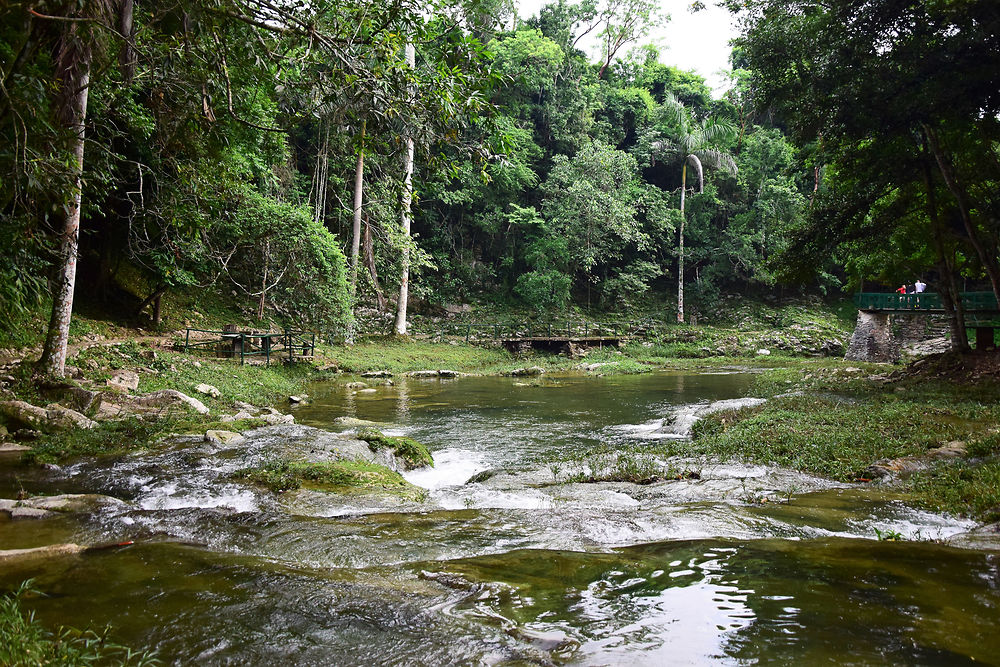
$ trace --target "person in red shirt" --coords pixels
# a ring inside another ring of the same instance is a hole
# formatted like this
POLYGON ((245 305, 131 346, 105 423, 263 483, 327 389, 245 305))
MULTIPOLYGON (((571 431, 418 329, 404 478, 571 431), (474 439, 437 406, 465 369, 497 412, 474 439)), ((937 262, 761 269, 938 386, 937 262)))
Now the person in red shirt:
POLYGON ((895 290, 897 294, 898 293, 901 294, 905 294, 907 293, 907 289, 905 284, 895 290))

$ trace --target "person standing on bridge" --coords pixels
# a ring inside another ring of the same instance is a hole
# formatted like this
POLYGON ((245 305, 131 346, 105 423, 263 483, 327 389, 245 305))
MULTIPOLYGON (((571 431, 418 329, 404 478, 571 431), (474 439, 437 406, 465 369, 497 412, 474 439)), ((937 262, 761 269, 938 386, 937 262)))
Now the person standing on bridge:
POLYGON ((916 295, 915 302, 915 307, 920 308, 920 294, 924 293, 927 284, 923 283, 918 277, 914 284, 914 291, 916 295))
POLYGON ((905 284, 904 284, 894 291, 896 291, 896 293, 905 295, 907 293, 907 289, 905 284))

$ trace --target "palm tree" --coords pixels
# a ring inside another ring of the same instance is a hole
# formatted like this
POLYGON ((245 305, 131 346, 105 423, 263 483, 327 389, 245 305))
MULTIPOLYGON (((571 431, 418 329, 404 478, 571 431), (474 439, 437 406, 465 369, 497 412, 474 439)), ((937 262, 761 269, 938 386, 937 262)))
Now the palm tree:
POLYGON ((684 322, 684 272, 685 260, 684 253, 685 207, 687 169, 689 162, 697 173, 699 194, 704 190, 704 167, 715 168, 735 175, 737 168, 733 156, 720 149, 737 135, 737 128, 727 120, 711 117, 695 121, 681 101, 668 92, 662 108, 667 120, 672 122, 676 127, 673 138, 653 142, 652 146, 655 153, 682 163, 682 181, 680 206, 681 220, 679 228, 677 322, 684 322))

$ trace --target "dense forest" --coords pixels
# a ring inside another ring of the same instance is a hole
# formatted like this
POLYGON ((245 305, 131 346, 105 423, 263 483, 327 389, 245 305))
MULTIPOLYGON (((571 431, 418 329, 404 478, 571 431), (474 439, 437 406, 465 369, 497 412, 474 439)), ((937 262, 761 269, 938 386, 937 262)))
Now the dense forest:
POLYGON ((645 37, 666 16, 651 0, 555 1, 527 20, 504 2, 368 3, 349 0, 183 0, 155 3, 127 0, 5 2, 0 11, 0 243, 0 324, 11 329, 52 305, 42 368, 61 374, 74 290, 107 297, 123 265, 140 270, 146 283, 137 308, 157 315, 160 296, 171 290, 212 289, 235 294, 248 316, 273 315, 320 331, 351 324, 358 303, 395 313, 395 333, 405 334, 408 306, 495 299, 546 312, 576 305, 607 310, 652 307, 678 321, 711 305, 723 292, 760 293, 787 287, 823 293, 925 277, 952 315, 952 345, 967 348, 959 290, 982 285, 1000 295, 1000 7, 982 0, 900 1, 881 3, 756 0, 730 4, 743 33, 733 46, 730 90, 717 100, 700 76, 669 66, 645 37), (595 37, 603 50, 596 61, 581 48, 581 39, 595 37))

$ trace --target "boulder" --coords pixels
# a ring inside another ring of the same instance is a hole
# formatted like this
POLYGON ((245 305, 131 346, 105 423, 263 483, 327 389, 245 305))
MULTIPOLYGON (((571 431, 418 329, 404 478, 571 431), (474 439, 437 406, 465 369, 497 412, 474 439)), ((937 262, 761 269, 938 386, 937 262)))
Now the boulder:
POLYGON ((247 438, 238 433, 222 430, 208 430, 205 434, 205 441, 226 445, 237 445, 243 443, 247 438))
POLYGON ((15 443, 5 442, 0 442, 0 453, 29 451, 31 448, 27 446, 15 443))
POLYGON ((293 415, 276 414, 272 414, 261 415, 259 418, 269 425, 294 424, 295 420, 293 415))
POLYGON ((308 403, 308 394, 303 394, 301 395, 293 395, 288 397, 289 402, 295 404, 308 403))
POLYGON ((241 411, 233 415, 228 415, 220 417, 220 421, 228 423, 233 422, 240 420, 251 419, 255 418, 249 412, 241 411))
POLYGON ((209 414, 209 409, 201 402, 176 390, 166 389, 152 392, 148 394, 134 398, 133 402, 139 405, 153 407, 167 407, 183 404, 201 414, 209 414))
POLYGON ((510 375, 514 377, 535 377, 544 374, 546 370, 538 366, 533 366, 526 368, 520 368, 511 372, 510 375))
POLYGON ((435 378, 439 377, 439 372, 436 370, 419 370, 417 371, 413 371, 408 374, 410 377, 417 378, 435 378))
POLYGON ((15 400, 0 402, 0 412, 10 420, 32 427, 48 431, 60 431, 78 428, 92 428, 98 424, 80 413, 57 404, 51 404, 43 408, 37 407, 23 401, 15 400))
POLYGON ((139 381, 139 375, 133 371, 125 370, 118 370, 106 382, 107 386, 114 390, 128 393, 138 389, 139 381))
POLYGON ((208 384, 202 383, 195 386, 194 389, 199 393, 210 396, 213 398, 219 398, 221 394, 218 388, 208 384))
POLYGON ((768 356, 772 353, 769 349, 761 348, 756 351, 757 356, 768 356))
POLYGON ((368 387, 367 383, 363 382, 350 382, 345 384, 345 388, 351 390, 362 389, 368 387))
POLYGON ((377 371, 370 371, 362 373, 361 376, 364 378, 391 378, 393 374, 389 371, 385 370, 379 370, 377 371))
POLYGON ((254 415, 260 412, 260 408, 248 403, 241 401, 235 401, 234 405, 241 411, 254 415))
POLYGON ((180 407, 193 410, 201 414, 209 414, 209 409, 201 402, 176 390, 165 389, 138 396, 112 396, 104 395, 95 415, 98 420, 116 419, 132 415, 154 415, 180 407))
POLYGON ((440 378, 457 378, 462 376, 465 374, 452 370, 442 369, 437 371, 440 378))
POLYGON ((967 447, 965 442, 961 441, 951 441, 939 447, 928 450, 928 455, 933 458, 944 459, 957 458, 964 457, 967 452, 967 447))

